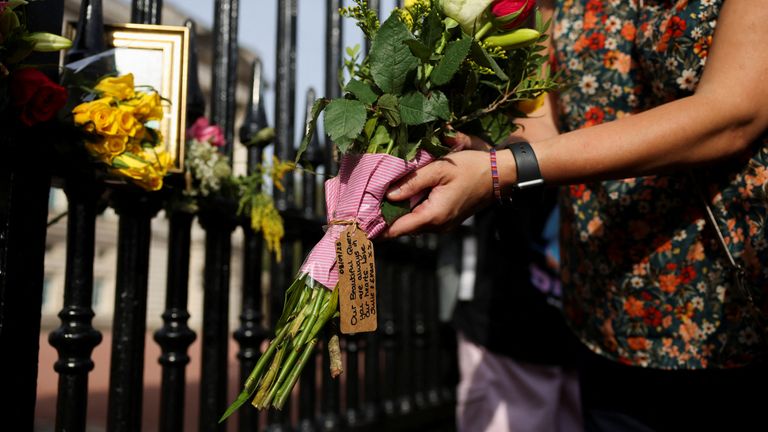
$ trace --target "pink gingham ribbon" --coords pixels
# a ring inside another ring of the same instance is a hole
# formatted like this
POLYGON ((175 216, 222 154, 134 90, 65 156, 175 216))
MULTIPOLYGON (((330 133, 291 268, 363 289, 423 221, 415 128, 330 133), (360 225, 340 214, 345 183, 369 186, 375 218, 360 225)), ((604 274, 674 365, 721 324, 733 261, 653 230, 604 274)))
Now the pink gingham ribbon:
POLYGON ((342 222, 356 222, 369 239, 374 239, 387 227, 380 211, 380 205, 390 185, 407 174, 431 162, 434 158, 422 149, 412 161, 407 162, 400 158, 384 154, 345 155, 340 161, 339 175, 325 182, 326 203, 329 226, 324 236, 311 251, 301 268, 300 274, 308 274, 312 279, 332 290, 338 281, 336 262, 335 242, 346 227, 342 222))

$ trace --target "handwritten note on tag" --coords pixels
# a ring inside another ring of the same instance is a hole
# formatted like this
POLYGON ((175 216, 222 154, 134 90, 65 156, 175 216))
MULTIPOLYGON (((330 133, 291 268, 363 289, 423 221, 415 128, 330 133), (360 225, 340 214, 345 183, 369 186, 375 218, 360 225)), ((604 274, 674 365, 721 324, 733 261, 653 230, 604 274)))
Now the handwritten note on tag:
POLYGON ((375 268, 374 256, 372 243, 357 225, 350 225, 342 231, 336 243, 336 252, 339 277, 339 303, 341 332, 347 334, 376 331, 377 327, 375 268))

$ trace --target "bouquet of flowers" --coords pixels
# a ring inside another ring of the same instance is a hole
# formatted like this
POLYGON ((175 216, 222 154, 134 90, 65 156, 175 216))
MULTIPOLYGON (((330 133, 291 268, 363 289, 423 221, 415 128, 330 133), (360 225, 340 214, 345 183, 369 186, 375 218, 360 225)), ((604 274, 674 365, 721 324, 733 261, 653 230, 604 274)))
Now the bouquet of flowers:
MULTIPOLYGON (((543 43, 547 26, 536 12, 534 28, 521 28, 534 11, 534 0, 433 0, 407 1, 405 9, 396 9, 383 24, 364 1, 356 0, 356 6, 340 10, 343 15, 354 17, 371 45, 370 53, 361 60, 356 50, 346 50, 351 58, 344 63, 351 78, 344 85, 343 98, 318 100, 313 106, 298 156, 304 151, 323 110, 325 130, 341 154, 339 175, 325 183, 328 226, 326 234, 310 253, 292 285, 286 290, 286 301, 275 331, 275 336, 249 376, 239 397, 222 416, 222 421, 250 398, 256 408, 283 407, 314 347, 318 333, 330 319, 340 315, 340 328, 345 333, 376 330, 375 268, 370 240, 378 236, 393 220, 411 209, 409 205, 389 203, 383 198, 390 183, 452 150, 442 145, 440 137, 455 130, 484 136, 490 142, 501 142, 515 129, 514 119, 525 116, 518 103, 535 100, 558 86, 546 67, 543 43)), ((331 345, 333 375, 338 374, 338 349, 331 345)))
POLYGON ((84 94, 84 101, 73 108, 74 123, 84 134, 86 150, 98 162, 106 166, 110 174, 130 181, 148 191, 158 191, 162 186, 163 180, 173 162, 173 157, 165 147, 161 133, 156 125, 164 116, 161 96, 152 89, 144 87, 135 88, 133 75, 129 73, 118 77, 107 77, 99 80, 95 87, 84 94))
MULTIPOLYGON (((29 126, 52 119, 66 101, 67 93, 63 87, 53 82, 44 74, 37 69, 23 63, 26 58, 35 51, 42 52, 53 52, 71 47, 71 40, 50 33, 29 31, 25 23, 26 17, 22 10, 28 2, 21 0, 0 1, 0 112, 13 107, 13 118, 17 118, 22 125, 29 126)), ((4 122, 9 116, 2 115, 0 122, 4 122)))
MULTIPOLYGON (((281 261, 281 250, 279 246, 284 234, 283 218, 275 208, 272 196, 268 190, 268 181, 280 190, 284 189, 282 182, 286 173, 296 167, 293 162, 280 160, 273 156, 271 164, 257 164, 248 176, 235 176, 232 171, 230 158, 219 151, 226 141, 220 127, 210 123, 206 117, 199 117, 187 131, 188 142, 185 160, 185 186, 181 197, 172 198, 173 204, 187 212, 197 212, 201 204, 205 205, 208 200, 223 196, 238 201, 237 215, 249 216, 251 228, 256 232, 261 232, 268 250, 275 254, 276 260, 281 261)), ((271 139, 271 127, 263 130, 261 136, 256 136, 256 141, 247 145, 266 145, 271 139)))

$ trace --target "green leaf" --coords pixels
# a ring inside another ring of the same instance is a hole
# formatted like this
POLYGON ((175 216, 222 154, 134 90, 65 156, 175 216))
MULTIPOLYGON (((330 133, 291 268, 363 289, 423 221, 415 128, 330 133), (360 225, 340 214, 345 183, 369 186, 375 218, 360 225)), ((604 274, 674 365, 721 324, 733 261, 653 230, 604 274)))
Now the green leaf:
POLYGON ((354 58, 359 52, 361 47, 360 44, 357 44, 353 47, 346 47, 345 51, 349 57, 354 58))
POLYGON ((379 125, 376 130, 373 136, 370 140, 368 148, 366 152, 369 153, 378 153, 388 145, 391 139, 388 129, 383 125, 379 125))
POLYGON ((428 97, 419 92, 412 92, 403 96, 400 100, 400 112, 403 122, 408 125, 417 125, 438 119, 448 120, 450 116, 450 110, 447 97, 441 92, 437 91, 433 91, 428 97))
POLYGON ((406 81, 408 73, 415 69, 418 64, 418 59, 412 55, 410 49, 404 42, 413 38, 412 34, 402 22, 396 13, 393 13, 381 26, 372 43, 369 55, 370 70, 375 82, 383 92, 396 94, 401 92, 406 81))
POLYGON ((409 48, 412 54, 423 62, 427 62, 432 55, 432 49, 424 44, 419 40, 411 39, 404 42, 409 48))
POLYGON ((433 136, 431 137, 422 139, 421 147, 432 155, 436 157, 441 157, 450 153, 451 149, 445 146, 437 137, 433 136))
POLYGON ((255 391, 255 386, 253 391, 250 392, 246 390, 242 391, 234 402, 227 408, 225 412, 218 421, 218 423, 221 423, 234 413, 238 408, 248 401, 255 391))
POLYGON ((334 142, 338 149, 339 153, 344 154, 348 152, 352 147, 354 143, 354 138, 342 137, 340 138, 334 141, 334 142))
POLYGON ((403 216, 411 212, 409 201, 407 200, 395 202, 384 200, 381 205, 381 212, 384 219, 387 224, 391 226, 396 220, 403 216))
POLYGON ((386 144, 391 140, 390 135, 386 127, 382 125, 380 125, 376 128, 376 132, 371 140, 371 144, 379 146, 386 144))
POLYGON ((391 127, 396 127, 401 123, 401 119, 398 99, 395 95, 389 94, 384 94, 379 99, 377 105, 379 111, 384 117, 391 127))
POLYGON ((439 86, 448 83, 462 64, 468 53, 473 39, 465 34, 460 40, 449 43, 445 51, 445 54, 433 71, 431 75, 431 80, 434 84, 439 86))
POLYGON ((415 142, 408 142, 403 145, 399 146, 399 156, 407 161, 412 160, 416 155, 420 147, 420 140, 415 142))
POLYGON ((295 162, 299 161, 303 153, 307 148, 315 132, 317 120, 319 115, 328 104, 329 104, 330 100, 323 98, 319 98, 314 103, 310 112, 310 117, 305 127, 305 133, 296 155, 295 162))
POLYGON ((443 23, 438 13, 437 8, 432 7, 426 21, 425 21, 421 31, 420 38, 421 42, 432 50, 436 47, 437 42, 441 39, 444 29, 443 23))
POLYGON ((352 93, 358 100, 367 104, 373 104, 377 100, 378 96, 371 87, 371 86, 364 82, 353 79, 345 86, 345 91, 352 93))
POLYGON ((375 130, 377 123, 378 119, 375 117, 371 117, 366 121, 363 132, 364 133, 366 138, 370 140, 375 130))
POLYGON ((543 16, 541 12, 538 8, 536 8, 535 15, 535 24, 534 28, 541 33, 543 33, 546 29, 544 26, 543 20, 543 16))
POLYGON ((492 143, 500 143, 506 140, 511 132, 515 129, 515 127, 511 120, 507 117, 506 113, 501 113, 497 112, 492 114, 481 117, 480 121, 482 125, 486 138, 492 143))
POLYGON ((366 109, 364 104, 360 101, 347 99, 335 99, 330 102, 325 110, 324 124, 326 133, 330 136, 332 140, 338 144, 347 142, 355 139, 361 132, 366 121, 366 109))
POLYGON ((496 62, 477 41, 472 41, 471 48, 472 58, 481 66, 483 66, 493 70, 498 78, 503 81, 507 81, 510 79, 499 66, 496 62))

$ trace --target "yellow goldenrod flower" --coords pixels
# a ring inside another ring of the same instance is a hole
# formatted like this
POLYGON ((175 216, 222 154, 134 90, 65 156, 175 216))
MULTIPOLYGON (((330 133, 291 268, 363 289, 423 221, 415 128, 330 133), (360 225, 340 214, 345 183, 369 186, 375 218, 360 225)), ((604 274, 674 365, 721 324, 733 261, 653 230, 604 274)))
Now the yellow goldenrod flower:
POLYGON ((125 75, 117 77, 110 77, 102 79, 96 86, 95 90, 100 91, 102 95, 115 98, 121 101, 134 97, 135 93, 134 88, 134 79, 133 74, 130 73, 125 75))
POLYGON ((281 262, 281 252, 280 243, 284 235, 284 229, 282 217, 274 206, 272 199, 264 193, 260 193, 252 199, 251 208, 251 227, 257 232, 261 231, 269 251, 274 253, 277 261, 281 262))
POLYGON ((277 157, 273 156, 273 162, 272 166, 269 171, 270 178, 275 186, 277 188, 281 191, 285 191, 284 185, 281 183, 286 173, 294 169, 295 167, 295 163, 288 161, 280 161, 277 157))

